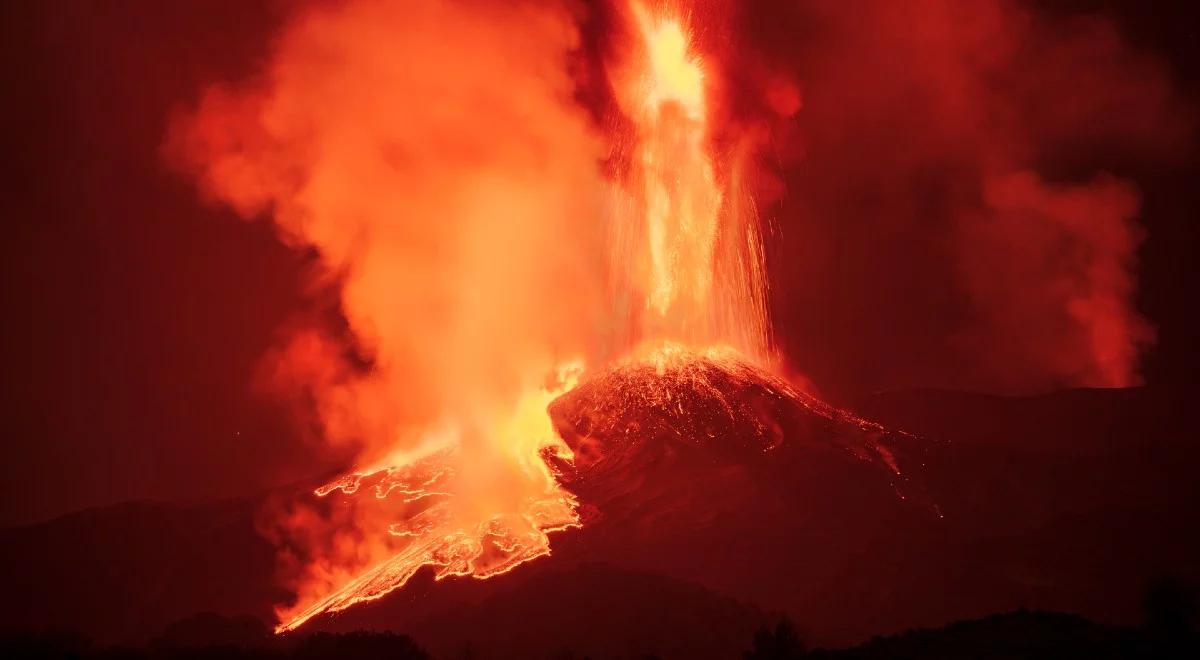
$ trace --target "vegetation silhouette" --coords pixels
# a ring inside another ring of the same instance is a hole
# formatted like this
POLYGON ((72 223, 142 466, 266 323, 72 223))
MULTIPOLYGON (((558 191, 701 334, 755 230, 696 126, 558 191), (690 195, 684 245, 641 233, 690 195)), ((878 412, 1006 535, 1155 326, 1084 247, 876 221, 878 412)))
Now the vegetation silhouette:
POLYGON ((1146 597, 1147 625, 1142 628, 1112 626, 1096 623, 1075 615, 1050 612, 1020 610, 976 620, 955 622, 939 629, 912 630, 892 636, 878 636, 854 648, 807 650, 790 622, 784 618, 774 628, 764 627, 756 632, 751 650, 744 655, 746 660, 945 660, 957 659, 994 660, 1112 660, 1139 658, 1169 660, 1200 657, 1200 637, 1196 633, 1194 592, 1180 581, 1165 580, 1151 586, 1146 597))
MULTIPOLYGON (((1104 625, 1070 614, 1023 610, 955 623, 936 629, 913 630, 895 635, 876 637, 861 645, 843 649, 808 649, 793 623, 785 619, 757 631, 743 656, 745 660, 940 660, 971 658, 975 660, 1085 659, 1098 660, 1134 658, 1165 659, 1200 657, 1200 646, 1194 625, 1192 592, 1179 582, 1164 581, 1147 590, 1147 625, 1140 628, 1104 625)), ((318 633, 274 636, 264 624, 245 617, 231 618, 205 613, 173 624, 160 637, 143 646, 99 646, 76 634, 55 631, 0 639, 0 657, 59 660, 426 660, 431 657, 408 636, 382 632, 318 633)), ((567 649, 545 654, 546 658, 581 658, 567 649)), ((470 657, 495 657, 485 648, 472 648, 470 657)), ((650 657, 632 651, 631 658, 650 657)))
POLYGON ((46 660, 428 660, 430 656, 408 636, 389 632, 318 633, 277 636, 262 622, 250 617, 225 617, 205 612, 173 624, 159 637, 143 646, 99 646, 76 634, 52 631, 34 634, 11 636, 0 641, 0 657, 46 660))
POLYGON ((806 648, 790 620, 782 618, 773 629, 765 626, 757 631, 754 637, 752 649, 744 655, 745 660, 788 660, 806 657, 806 648))

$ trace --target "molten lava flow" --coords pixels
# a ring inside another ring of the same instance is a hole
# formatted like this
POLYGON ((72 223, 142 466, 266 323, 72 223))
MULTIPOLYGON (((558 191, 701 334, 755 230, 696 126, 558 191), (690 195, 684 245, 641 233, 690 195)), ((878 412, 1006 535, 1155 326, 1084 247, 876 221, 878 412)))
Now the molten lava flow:
POLYGON ((405 584, 422 567, 431 566, 437 580, 450 576, 471 576, 482 579, 505 573, 522 563, 550 553, 548 534, 578 525, 574 497, 559 486, 540 456, 551 455, 569 461, 570 452, 554 432, 545 409, 554 398, 576 385, 579 367, 571 364, 559 370, 560 383, 521 397, 511 415, 494 430, 497 453, 484 461, 479 456, 465 457, 456 433, 435 441, 426 455, 390 459, 390 465, 362 469, 318 488, 314 494, 323 498, 335 492, 352 496, 367 487, 376 499, 399 498, 405 503, 422 502, 421 506, 409 509, 386 527, 386 533, 395 540, 392 556, 366 569, 340 588, 298 611, 277 627, 277 632, 293 630, 320 613, 338 611, 360 602, 374 600, 405 584), (503 480, 515 477, 523 481, 519 488, 503 480), (514 492, 524 494, 514 500, 503 495, 514 492))

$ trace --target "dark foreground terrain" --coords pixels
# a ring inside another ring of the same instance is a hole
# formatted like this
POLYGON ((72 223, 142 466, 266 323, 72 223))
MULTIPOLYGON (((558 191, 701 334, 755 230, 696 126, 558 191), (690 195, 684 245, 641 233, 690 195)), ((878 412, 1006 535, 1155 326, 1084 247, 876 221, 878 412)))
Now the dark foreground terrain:
MULTIPOLYGON (((762 627, 744 643, 746 650, 726 657, 750 660, 778 660, 804 658, 833 660, 968 659, 1067 659, 1190 658, 1200 651, 1196 634, 1161 621, 1142 629, 1100 625, 1072 615, 1022 610, 978 620, 959 622, 941 628, 910 631, 896 635, 875 638, 863 644, 845 649, 809 649, 788 620, 762 627)), ((252 618, 228 619, 205 613, 174 624, 161 636, 141 647, 97 645, 83 637, 64 634, 27 635, 0 640, 0 656, 7 658, 191 660, 227 659, 314 660, 423 660, 433 657, 407 636, 388 632, 317 633, 275 637, 266 627, 252 618)), ((592 658, 648 659, 661 657, 653 646, 610 653, 565 645, 549 653, 524 656, 496 656, 491 649, 470 647, 444 658, 519 657, 561 660, 592 658)))
MULTIPOLYGON (((847 460, 842 446, 803 445, 762 465, 677 452, 620 454, 634 468, 614 471, 623 481, 594 478, 579 490, 606 500, 583 529, 554 536, 554 553, 495 580, 434 580, 425 572, 386 598, 310 622, 302 633, 335 633, 337 637, 262 638, 274 605, 288 598, 275 584, 273 548, 254 531, 260 499, 186 504, 135 503, 80 512, 40 524, 0 531, 0 632, 9 636, 60 630, 75 631, 95 645, 42 637, 53 648, 92 658, 116 645, 148 657, 205 657, 193 642, 209 638, 180 624, 199 612, 244 621, 244 637, 233 640, 224 657, 420 657, 418 647, 439 658, 594 657, 732 658, 752 650, 796 649, 775 626, 782 617, 795 622, 795 639, 839 651, 812 652, 814 657, 1147 657, 1188 636, 1195 585, 1200 584, 1200 479, 1194 478, 1200 456, 1187 415, 1195 393, 1172 390, 1076 390, 1042 397, 1010 398, 941 392, 911 392, 870 396, 852 406, 862 415, 914 435, 905 450, 915 480, 898 491, 874 461, 847 460), (364 629, 412 637, 363 636, 364 629), (1070 615, 1020 613, 1022 608, 1070 615)), ((26 636, 13 651, 34 648, 26 636)))

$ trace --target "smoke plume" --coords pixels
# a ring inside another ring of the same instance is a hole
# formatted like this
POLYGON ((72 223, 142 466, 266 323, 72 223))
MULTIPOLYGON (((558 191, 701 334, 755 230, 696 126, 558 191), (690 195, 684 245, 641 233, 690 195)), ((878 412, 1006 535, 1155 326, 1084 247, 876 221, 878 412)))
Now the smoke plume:
MULTIPOLYGON (((601 144, 577 103, 566 60, 578 41, 573 15, 561 8, 536 3, 382 2, 354 1, 301 9, 284 29, 260 77, 238 86, 214 86, 205 92, 195 111, 177 121, 168 150, 214 200, 231 205, 247 219, 269 217, 287 243, 316 252, 320 261, 312 286, 337 290, 337 309, 346 324, 302 323, 265 366, 270 383, 295 401, 323 440, 350 450, 360 468, 381 468, 452 444, 475 457, 458 490, 463 506, 505 508, 496 498, 526 499, 512 447, 499 445, 500 422, 521 411, 523 393, 542 387, 558 363, 587 354, 602 312, 601 144)), ((390 504, 368 503, 351 512, 334 510, 324 503, 281 503, 265 525, 285 554, 284 570, 304 605, 394 552, 397 538, 374 539, 363 530, 386 530, 407 499, 390 504)), ((540 427, 521 430, 523 443, 541 442, 540 427)))
POLYGON ((1139 359, 1154 340, 1153 323, 1138 312, 1136 279, 1140 227, 1136 168, 1169 162, 1191 137, 1188 115, 1165 66, 1143 47, 1135 47, 1103 16, 1051 12, 1008 0, 843 3, 818 0, 765 9, 747 4, 742 16, 744 38, 766 51, 762 56, 801 84, 803 105, 789 133, 775 132, 772 143, 787 189, 780 202, 765 210, 780 226, 771 261, 778 331, 787 354, 820 385, 841 391, 920 386, 953 387, 1005 392, 1031 392, 1067 386, 1121 386, 1139 383, 1139 359))

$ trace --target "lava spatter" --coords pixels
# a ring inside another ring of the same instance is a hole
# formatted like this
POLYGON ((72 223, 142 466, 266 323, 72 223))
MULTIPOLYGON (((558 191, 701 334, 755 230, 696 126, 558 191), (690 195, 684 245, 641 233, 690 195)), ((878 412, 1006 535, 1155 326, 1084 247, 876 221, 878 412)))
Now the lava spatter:
POLYGON ((698 350, 667 344, 625 361, 555 399, 549 410, 557 431, 573 452, 569 461, 547 452, 546 458, 566 486, 586 500, 615 494, 598 495, 593 488, 620 489, 621 474, 640 474, 652 468, 645 463, 669 455, 672 462, 724 460, 735 463, 782 461, 781 455, 801 452, 828 451, 869 466, 902 497, 921 494, 912 477, 921 465, 915 437, 890 430, 815 398, 753 363, 734 350, 721 347, 698 350))

